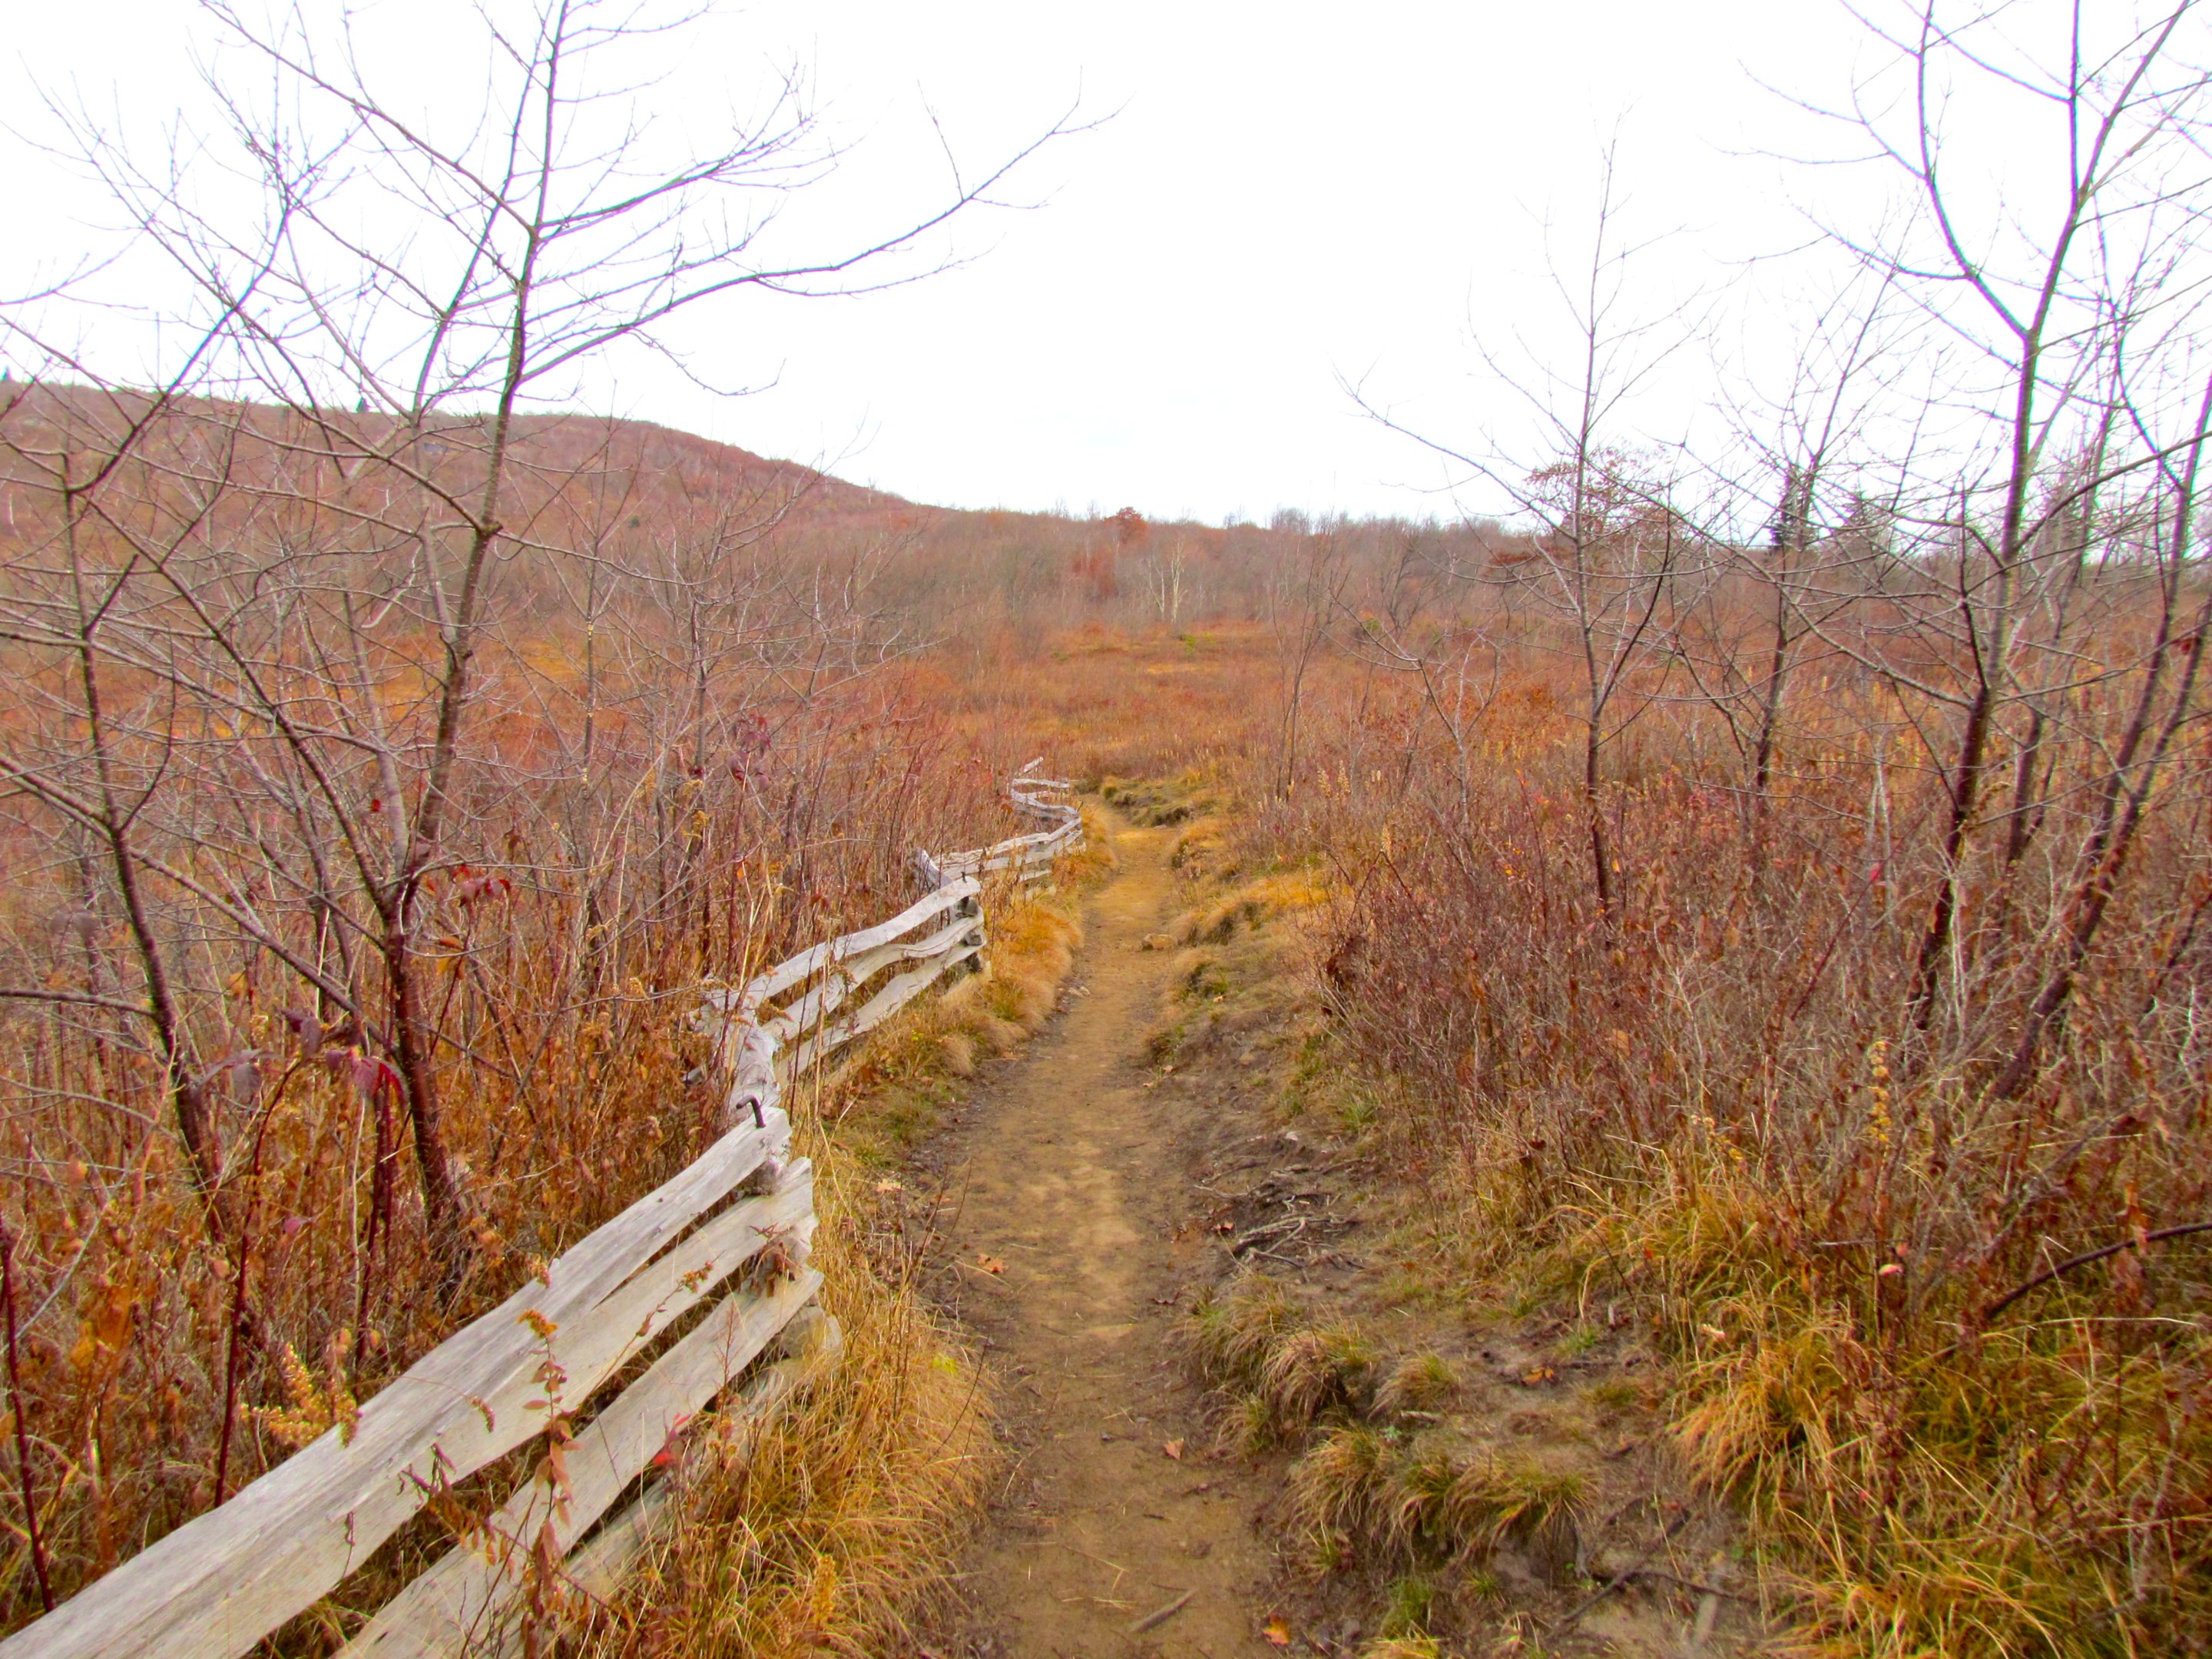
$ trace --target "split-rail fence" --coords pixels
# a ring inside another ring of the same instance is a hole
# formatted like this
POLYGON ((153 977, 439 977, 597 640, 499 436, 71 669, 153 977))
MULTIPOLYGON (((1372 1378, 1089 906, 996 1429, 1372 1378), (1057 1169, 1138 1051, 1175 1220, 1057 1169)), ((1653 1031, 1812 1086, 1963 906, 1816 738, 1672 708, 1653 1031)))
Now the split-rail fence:
POLYGON ((810 1161, 792 1158, 785 1091, 807 1066, 863 1035, 948 973, 978 959, 987 942, 981 878, 1004 870, 1030 879, 1081 841, 1080 816, 1030 762, 1012 783, 1016 811, 1048 827, 981 849, 914 860, 926 896, 883 923, 814 946, 738 988, 710 988, 696 1018, 728 1084, 721 1138, 695 1163, 555 1260, 545 1273, 441 1343, 362 1405, 349 1432, 335 1427, 211 1510, 180 1527, 0 1644, 1 1659, 236 1659, 329 1594, 438 1495, 533 1442, 544 1448, 535 1469, 500 1508, 389 1599, 344 1647, 344 1659, 411 1659, 517 1652, 532 1606, 608 1593, 655 1532, 668 1497, 651 1479, 659 1455, 693 1416, 725 1394, 720 1431, 741 1443, 794 1390, 836 1362, 838 1328, 815 1303, 823 1279, 807 1262, 816 1223, 810 1161))

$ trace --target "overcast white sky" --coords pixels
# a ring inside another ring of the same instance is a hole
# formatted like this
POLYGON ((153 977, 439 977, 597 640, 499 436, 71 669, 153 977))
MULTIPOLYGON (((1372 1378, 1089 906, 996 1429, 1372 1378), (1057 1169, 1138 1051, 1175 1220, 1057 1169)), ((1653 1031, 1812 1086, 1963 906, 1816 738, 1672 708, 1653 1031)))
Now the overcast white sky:
MULTIPOLYGON (((1816 94, 1832 93, 1855 49, 1856 27, 1831 0, 1468 0, 1462 4, 999 3, 981 0, 765 0, 729 13, 690 42, 669 100, 720 96, 704 64, 741 77, 772 59, 802 60, 851 159, 823 233, 895 214, 933 187, 932 109, 963 161, 984 161, 1046 125, 1073 101, 1110 121, 1049 148, 1012 187, 1036 210, 975 219, 958 235, 969 264, 912 288, 864 298, 805 301, 748 296, 694 321, 681 342, 712 380, 775 384, 743 400, 716 398, 672 372, 635 361, 594 395, 615 409, 780 455, 828 459, 845 476, 930 502, 1264 518, 1275 508, 1450 514, 1435 462, 1358 416, 1339 381, 1347 376, 1445 436, 1467 443, 1526 418, 1471 351, 1469 333, 1547 339, 1545 218, 1577 228, 1586 216, 1600 145, 1616 128, 1634 216, 1646 229, 1681 228, 1654 257, 1654 294, 1707 284, 1804 236, 1790 204, 1808 180, 1749 150, 1814 143, 1760 80, 1816 94)), ((39 89, 144 117, 192 101, 189 58, 204 26, 185 0, 7 0, 0 106, 19 133, 40 132, 39 89)), ((29 234, 0 253, 0 277, 17 283, 36 258, 68 248, 99 208, 19 138, 0 134, 10 227, 29 234)), ((1684 372, 1668 395, 1694 402, 1699 375, 1684 372)))

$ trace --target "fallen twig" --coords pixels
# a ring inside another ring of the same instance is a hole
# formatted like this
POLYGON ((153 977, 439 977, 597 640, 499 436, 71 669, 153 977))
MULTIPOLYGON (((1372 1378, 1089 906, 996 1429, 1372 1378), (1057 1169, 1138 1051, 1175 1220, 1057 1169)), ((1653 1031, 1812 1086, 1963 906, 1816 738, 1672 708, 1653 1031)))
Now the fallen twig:
POLYGON ((1194 1590, 1186 1589, 1172 1601, 1137 1620, 1127 1628, 1130 1635, 1143 1634, 1164 1624, 1183 1608, 1194 1599, 1194 1590))
POLYGON ((1664 1529, 1659 1540, 1633 1564, 1614 1574, 1613 1577, 1586 1597, 1547 1630, 1547 1636, 1557 1635, 1577 1621, 1589 1610, 1643 1573, 1651 1560, 1689 1519, 1686 1510, 1674 1517, 1664 1529))
POLYGON ((1242 1255, 1262 1241, 1302 1235, 1310 1218, 1304 1215, 1296 1215, 1255 1228, 1237 1237, 1232 1245, 1232 1254, 1242 1255))

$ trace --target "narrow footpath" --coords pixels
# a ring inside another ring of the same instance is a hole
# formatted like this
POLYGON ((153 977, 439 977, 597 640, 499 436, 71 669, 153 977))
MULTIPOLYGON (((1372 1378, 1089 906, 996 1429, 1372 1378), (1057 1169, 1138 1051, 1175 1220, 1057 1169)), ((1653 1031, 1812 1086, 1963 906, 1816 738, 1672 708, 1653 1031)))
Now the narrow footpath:
POLYGON ((1195 1239, 1174 1237, 1188 1210, 1180 1110, 1144 1062, 1144 1036, 1158 1016, 1168 956, 1144 947, 1171 919, 1178 894, 1166 860, 1170 831, 1115 825, 1110 831, 1120 868, 1088 906, 1086 938, 1064 1009, 1004 1074, 981 1091, 946 1150, 955 1213, 950 1300, 981 1343, 1001 1386, 1000 1435, 1011 1450, 1011 1472, 966 1569, 978 1617, 968 1649, 981 1659, 1100 1659, 1133 1654, 1214 1658, 1273 1653, 1263 1635, 1271 1557, 1252 1526, 1265 1490, 1239 1461, 1218 1455, 1176 1346, 1183 1270, 1198 1255, 1195 1239))

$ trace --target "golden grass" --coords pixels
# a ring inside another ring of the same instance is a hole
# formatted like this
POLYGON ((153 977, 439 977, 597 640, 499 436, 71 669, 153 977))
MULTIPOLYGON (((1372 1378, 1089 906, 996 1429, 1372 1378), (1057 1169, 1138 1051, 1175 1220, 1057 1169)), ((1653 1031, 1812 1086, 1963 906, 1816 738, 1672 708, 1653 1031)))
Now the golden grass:
POLYGON ((2212 1547, 2197 1539, 2179 1549, 2156 1523, 2212 1492, 2212 1439, 2200 1411, 2172 1393, 2174 1369, 2202 1362, 2209 1339, 2199 1328, 2169 1327, 2150 1337, 2114 1321, 2064 1313, 1949 1341, 1885 1342, 1879 1277, 1858 1299, 1809 1274, 1771 1196, 1734 1168, 1718 1168, 1605 1216, 1537 1266, 1595 1278, 1620 1262, 1671 1354, 1675 1435, 1694 1473, 1744 1504, 1778 1562, 1792 1570, 1802 1597, 1799 1643, 1808 1651, 1900 1658, 2145 1652, 2141 1632, 2159 1630, 2158 1651, 2195 1651, 2212 1631, 2202 1602, 2212 1547))
MULTIPOLYGON (((1308 991, 1328 1017, 1292 1081, 1300 1098, 1376 1135, 1432 1200, 1402 1233, 1421 1247, 1421 1293, 1456 1307, 1476 1284, 1533 1307, 1594 1302, 1649 1322, 1667 1361, 1652 1389, 1697 1477, 1741 1506, 1768 1583, 1795 1583, 1804 1649, 1871 1659, 2212 1652, 2212 1332, 2206 1239, 2178 1232, 2207 1215, 2203 1060, 2196 1011, 2205 975, 2202 795, 2177 788, 2130 870, 2066 1017, 2019 1092, 1999 1087, 2063 911, 2082 823, 2059 811, 2077 784, 2057 784, 2033 878, 1978 825, 1962 887, 1975 932, 1948 964, 1936 1018, 1915 1016, 1911 972, 1940 880, 1941 792, 1885 794, 1879 846, 1864 805, 1883 714, 1879 698, 1798 697, 1790 784, 1754 815, 1699 716, 1652 721, 1618 751, 1624 781, 1602 792, 1619 890, 1600 904, 1566 738, 1537 665, 1514 659, 1471 747, 1419 752, 1401 791, 1381 792, 1365 759, 1408 709, 1334 707, 1311 720, 1299 787, 1263 797, 1264 755, 1224 786, 1253 807, 1232 823, 1232 860, 1324 860, 1341 880, 1314 937, 1308 991)), ((1188 939, 1242 938, 1248 914, 1231 894, 1187 918, 1188 939)), ((2100 778, 2095 734, 2065 764, 2100 778)))
POLYGON ((1457 1372, 1448 1360, 1435 1352, 1422 1352, 1401 1357, 1376 1391, 1375 1404, 1378 1415, 1395 1416, 1411 1412, 1432 1412, 1454 1402, 1461 1396, 1462 1382, 1457 1372))
POLYGON ((841 1148, 873 1164, 887 1164, 935 1123, 939 1109, 983 1060, 1008 1054, 1048 1018, 1083 937, 1071 897, 1007 890, 992 901, 990 937, 983 969, 961 979, 940 995, 912 1007, 879 1031, 821 1087, 817 1112, 834 1125, 841 1148))
POLYGON ((1079 890, 1096 885, 1119 866, 1107 834, 1105 821, 1093 806, 1078 802, 1085 830, 1083 842, 1060 861, 1060 880, 1079 890))
POLYGON ((1187 824, 1178 834, 1170 848, 1170 866, 1184 873, 1225 874, 1233 868, 1234 853, 1224 821, 1220 817, 1209 817, 1187 824))
POLYGON ((1378 1529, 1391 1449, 1380 1431, 1363 1422, 1334 1425, 1322 1431, 1292 1468, 1291 1487, 1295 1511, 1308 1525, 1322 1532, 1352 1535, 1378 1529))
POLYGON ((1261 877, 1182 915, 1173 927, 1178 941, 1187 945, 1225 943, 1241 930, 1249 932, 1284 912, 1311 908, 1325 902, 1327 891, 1316 877, 1302 870, 1261 877))
POLYGON ((1100 793, 1104 800, 1139 826, 1152 827, 1176 825, 1214 813, 1220 803, 1204 791, 1206 778, 1201 769, 1194 769, 1171 778, 1133 781, 1109 776, 1101 781, 1100 793))
POLYGON ((1443 1659, 1443 1650, 1436 1638, 1424 1634, 1411 1634, 1378 1638, 1364 1645, 1360 1650, 1360 1659, 1443 1659))
POLYGON ((1562 1576, 1575 1561, 1585 1519, 1586 1485, 1574 1474, 1486 1452, 1468 1455, 1440 1434, 1423 1434, 1407 1440, 1365 1422, 1351 1421, 1322 1427, 1291 1468, 1292 1511, 1314 1535, 1335 1537, 1362 1547, 1371 1559, 1402 1566, 1478 1561, 1508 1542, 1524 1549, 1547 1576, 1562 1576))
POLYGON ((847 1346, 839 1368, 811 1393, 779 1414, 742 1456, 719 1451, 717 1437, 702 1434, 702 1466, 684 1471, 681 1520, 592 1632, 583 1650, 591 1655, 771 1659, 827 1652, 863 1655, 894 1650, 930 1611, 994 1468, 988 1415, 972 1358, 919 1304, 913 1287, 890 1280, 847 1239, 854 1226, 851 1171, 832 1151, 817 1255, 826 1279, 823 1302, 842 1324, 847 1346))
POLYGON ((1284 1285, 1261 1273, 1245 1273, 1218 1291, 1203 1294, 1193 1312, 1192 1337, 1202 1366, 1215 1381, 1256 1387, 1268 1359, 1279 1342, 1303 1328, 1303 1310, 1284 1285))
POLYGON ((1072 918, 1040 902, 1027 902, 1004 913, 994 930, 987 969, 952 987, 922 1018, 920 1026, 941 1046, 963 1038, 989 1053, 1005 1054, 1041 1026, 1052 1012, 1059 990, 1082 939, 1079 925, 1072 918))
POLYGON ((838 1367, 738 1455, 725 1451, 720 1436, 701 1433, 698 1467, 684 1468, 678 1523, 588 1632, 583 1650, 595 1659, 761 1658, 829 1653, 863 1656, 900 1650, 934 1611, 994 1467, 987 1395, 974 1356, 919 1299, 910 1260, 886 1259, 867 1248, 879 1171, 933 1121, 935 1109, 981 1055, 1004 1054, 1048 1018, 1082 934, 1063 904, 1009 893, 994 908, 988 968, 892 1022, 823 1089, 817 1110, 800 1120, 798 1145, 818 1164, 816 1262, 825 1275, 823 1304, 841 1321, 847 1343, 838 1367))
POLYGON ((1200 1370, 1236 1401, 1224 1422, 1224 1439, 1253 1452, 1295 1436, 1326 1413, 1359 1408, 1370 1395, 1378 1361, 1367 1335, 1348 1322, 1315 1325, 1286 1289, 1263 1273, 1247 1272, 1218 1291, 1203 1294, 1194 1308, 1188 1336, 1200 1370))
POLYGON ((1269 1352, 1260 1369, 1259 1385, 1285 1425, 1310 1423, 1331 1407, 1358 1408, 1364 1403, 1376 1363, 1373 1346, 1365 1334, 1347 1322, 1337 1322, 1322 1326, 1299 1328, 1285 1333, 1269 1352))

